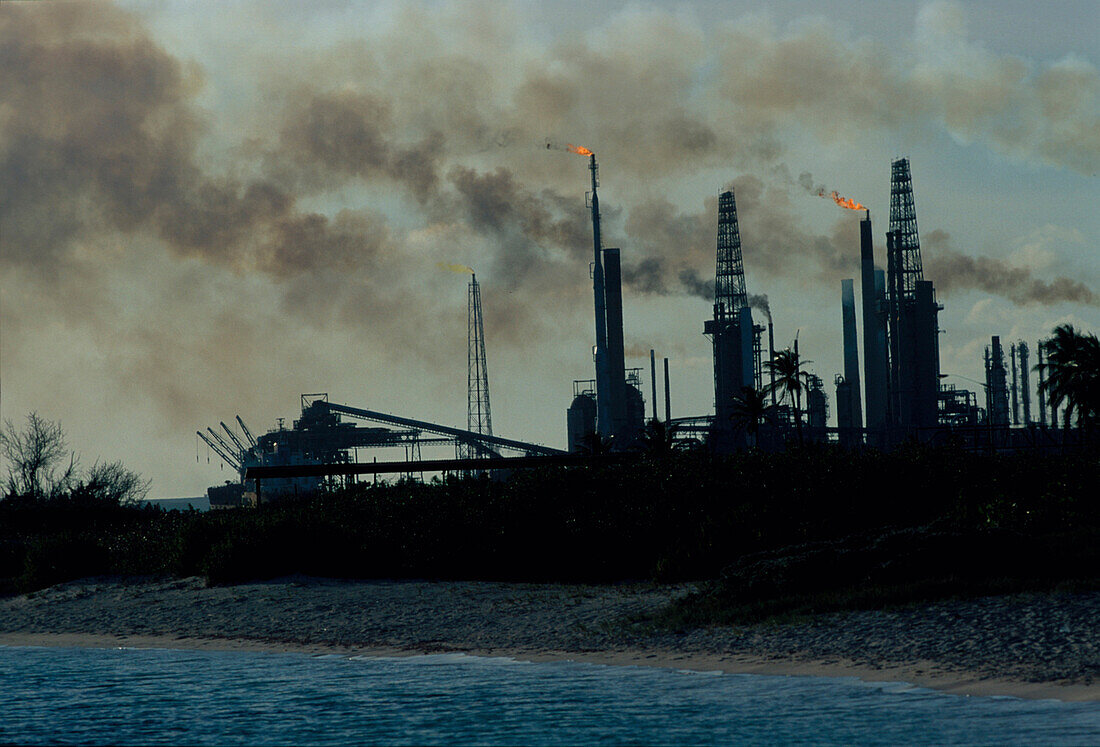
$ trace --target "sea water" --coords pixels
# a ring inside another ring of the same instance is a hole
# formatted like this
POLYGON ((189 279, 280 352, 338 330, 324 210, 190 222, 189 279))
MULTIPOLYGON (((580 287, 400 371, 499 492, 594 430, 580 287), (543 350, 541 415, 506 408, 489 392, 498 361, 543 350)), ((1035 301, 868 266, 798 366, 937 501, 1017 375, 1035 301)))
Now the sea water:
POLYGON ((867 683, 854 678, 797 677, 703 673, 644 667, 606 666, 573 662, 537 663, 458 655, 431 655, 394 658, 249 652, 23 647, 0 647, 0 743, 161 744, 691 744, 1073 744, 1100 744, 1100 704, 950 695, 900 683, 867 683))

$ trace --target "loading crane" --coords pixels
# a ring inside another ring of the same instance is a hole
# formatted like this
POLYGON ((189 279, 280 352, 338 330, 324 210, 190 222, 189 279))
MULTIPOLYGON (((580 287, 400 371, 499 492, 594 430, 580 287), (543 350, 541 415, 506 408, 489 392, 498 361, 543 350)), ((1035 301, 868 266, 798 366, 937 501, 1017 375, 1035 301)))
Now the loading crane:
POLYGON ((240 416, 241 415, 237 415, 236 420, 253 449, 257 446, 257 441, 240 416))
POLYGON ((239 451, 234 453, 233 448, 227 443, 223 437, 211 428, 208 427, 207 430, 210 434, 218 443, 227 454, 236 454, 237 456, 235 460, 239 463, 242 462, 243 453, 239 451))
POLYGON ((196 431, 196 434, 224 461, 239 472, 242 468, 240 461, 235 459, 225 450, 200 431, 196 431))
POLYGON ((240 453, 246 452, 247 450, 234 433, 222 420, 220 424, 232 441, 237 447, 240 453))

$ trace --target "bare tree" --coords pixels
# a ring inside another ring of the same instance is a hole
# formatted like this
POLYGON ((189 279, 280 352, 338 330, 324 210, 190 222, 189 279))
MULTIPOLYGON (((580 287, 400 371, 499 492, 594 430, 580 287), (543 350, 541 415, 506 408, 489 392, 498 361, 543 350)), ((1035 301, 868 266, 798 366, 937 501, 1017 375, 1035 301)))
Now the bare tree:
POLYGON ((87 498, 121 504, 131 504, 142 500, 148 492, 151 483, 119 462, 97 462, 81 475, 78 469, 78 457, 69 450, 60 423, 47 420, 33 411, 26 418, 26 425, 20 429, 10 420, 6 420, 0 432, 0 449, 7 471, 7 478, 2 493, 7 496, 23 496, 35 498, 55 498, 65 495, 87 498))
POLYGON ((60 424, 48 420, 33 412, 26 416, 26 424, 21 430, 8 418, 0 432, 0 454, 4 459, 8 474, 4 492, 9 495, 22 495, 36 497, 54 497, 71 488, 76 473, 77 459, 75 453, 68 450, 63 431, 60 424))
POLYGON ((150 480, 142 479, 141 475, 124 467, 121 461, 113 462, 96 462, 87 472, 74 491, 84 491, 95 498, 113 503, 124 504, 134 504, 144 499, 148 493, 151 484, 150 480))

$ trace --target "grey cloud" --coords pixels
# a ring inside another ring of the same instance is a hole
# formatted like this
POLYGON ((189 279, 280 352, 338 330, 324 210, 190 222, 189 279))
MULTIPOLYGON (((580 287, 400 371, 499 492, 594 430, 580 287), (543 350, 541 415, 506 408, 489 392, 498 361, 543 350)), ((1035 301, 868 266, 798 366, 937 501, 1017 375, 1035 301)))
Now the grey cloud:
POLYGON ((979 290, 1003 297, 1017 305, 1071 303, 1096 305, 1100 300, 1088 286, 1077 280, 1065 277, 1057 277, 1048 281, 1036 278, 1030 269, 1010 266, 1003 261, 989 257, 964 255, 950 247, 950 236, 942 230, 934 230, 924 237, 925 250, 921 253, 925 277, 934 281, 937 290, 947 294, 953 291, 979 290))

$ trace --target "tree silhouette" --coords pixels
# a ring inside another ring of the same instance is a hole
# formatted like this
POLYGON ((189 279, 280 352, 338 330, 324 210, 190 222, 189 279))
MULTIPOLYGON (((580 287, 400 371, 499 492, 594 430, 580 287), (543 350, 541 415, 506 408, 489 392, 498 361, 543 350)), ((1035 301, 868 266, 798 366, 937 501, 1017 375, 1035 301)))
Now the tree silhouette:
POLYGON ((642 437, 643 448, 647 453, 656 456, 669 454, 674 448, 675 429, 659 419, 651 419, 646 425, 642 437))
POLYGON ((1046 354, 1046 363, 1035 367, 1045 373, 1045 380, 1040 383, 1040 390, 1045 392, 1052 408, 1056 408, 1065 402, 1066 406, 1064 423, 1068 428, 1075 412, 1078 424, 1090 432, 1100 419, 1100 341, 1095 334, 1078 332, 1070 323, 1055 328, 1051 338, 1041 343, 1046 354))
POLYGON ((589 431, 583 437, 581 443, 581 453, 593 456, 601 455, 609 453, 612 449, 612 439, 604 436, 596 431, 589 431))
POLYGON ((68 450, 61 425, 43 418, 34 411, 26 416, 26 424, 21 430, 10 420, 6 420, 0 434, 0 451, 6 464, 8 474, 4 490, 6 494, 40 498, 55 497, 69 488, 74 480, 77 462, 75 454, 68 450))
POLYGON ((802 432, 801 399, 802 392, 809 389, 811 376, 807 371, 803 370, 803 366, 811 362, 801 360, 799 354, 790 348, 775 352, 773 359, 765 362, 765 366, 775 376, 774 387, 770 383, 767 388, 768 393, 779 391, 783 392, 783 396, 789 397, 794 411, 799 443, 803 440, 802 432))
POLYGON ((758 390, 749 386, 743 386, 741 395, 733 397, 730 418, 733 422, 735 427, 745 430, 749 436, 751 448, 757 445, 760 426, 766 421, 772 420, 775 408, 768 404, 768 393, 764 390, 758 390))
POLYGON ((4 495, 42 500, 64 498, 75 500, 125 504, 137 503, 147 495, 151 483, 119 462, 97 462, 82 474, 78 469, 78 457, 68 450, 62 426, 33 412, 26 416, 26 425, 21 429, 8 419, 0 431, 0 454, 4 458, 8 474, 3 490, 4 495))

